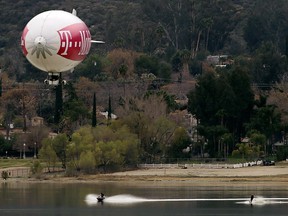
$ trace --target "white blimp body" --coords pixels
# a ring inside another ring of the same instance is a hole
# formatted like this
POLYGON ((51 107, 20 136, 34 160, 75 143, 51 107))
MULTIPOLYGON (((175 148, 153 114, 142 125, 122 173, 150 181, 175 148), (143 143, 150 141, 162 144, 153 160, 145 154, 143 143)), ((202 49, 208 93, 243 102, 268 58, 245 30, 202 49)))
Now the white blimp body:
POLYGON ((73 71, 74 68, 85 59, 90 50, 91 42, 100 43, 105 43, 101 41, 93 41, 89 30, 85 23, 81 19, 76 16, 76 12, 74 9, 72 13, 59 10, 51 10, 39 14, 30 20, 24 29, 21 39, 21 44, 22 50, 29 62, 37 68, 45 72, 48 72, 48 79, 44 82, 53 85, 58 85, 59 81, 60 73, 69 71, 73 71))

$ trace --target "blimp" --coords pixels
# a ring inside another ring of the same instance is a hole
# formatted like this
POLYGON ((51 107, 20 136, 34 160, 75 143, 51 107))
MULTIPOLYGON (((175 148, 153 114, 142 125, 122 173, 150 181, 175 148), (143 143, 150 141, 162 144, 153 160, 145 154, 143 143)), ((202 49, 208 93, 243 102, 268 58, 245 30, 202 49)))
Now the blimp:
POLYGON ((91 43, 105 43, 102 41, 96 41, 91 39, 91 35, 89 30, 85 23, 78 17, 75 9, 73 9, 72 13, 60 10, 52 10, 43 12, 37 15, 28 22, 23 31, 21 38, 21 47, 24 54, 27 59, 32 65, 41 70, 48 73, 47 79, 44 82, 51 85, 57 85, 62 83, 66 83, 66 81, 61 79, 61 73, 69 71, 73 71, 76 66, 83 61, 90 51, 91 43))

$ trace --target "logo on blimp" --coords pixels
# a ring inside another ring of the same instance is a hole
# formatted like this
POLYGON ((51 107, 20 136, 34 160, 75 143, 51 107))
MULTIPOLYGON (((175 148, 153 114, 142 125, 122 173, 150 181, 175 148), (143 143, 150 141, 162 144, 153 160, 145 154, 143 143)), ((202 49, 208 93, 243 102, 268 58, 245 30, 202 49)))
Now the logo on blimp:
POLYGON ((58 33, 60 37, 60 48, 57 53, 59 55, 67 59, 73 60, 76 61, 80 61, 84 60, 84 59, 89 52, 91 45, 91 36, 89 30, 85 24, 83 23, 78 23, 66 27, 58 31, 58 33))

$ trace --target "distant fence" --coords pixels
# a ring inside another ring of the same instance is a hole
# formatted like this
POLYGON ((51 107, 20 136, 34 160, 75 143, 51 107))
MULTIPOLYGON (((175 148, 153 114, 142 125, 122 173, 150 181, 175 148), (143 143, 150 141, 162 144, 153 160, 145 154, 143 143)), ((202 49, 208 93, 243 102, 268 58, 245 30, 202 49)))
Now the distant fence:
POLYGON ((8 177, 28 177, 30 173, 30 168, 20 168, 16 169, 6 169, 2 171, 6 171, 8 173, 8 177))
MULTIPOLYGON (((10 178, 13 177, 11 178, 24 177, 30 177, 28 176, 32 173, 31 172, 30 168, 24 167, 26 168, 11 168, 0 170, 2 171, 0 172, 5 171, 8 173, 8 177, 10 178)), ((57 172, 64 171, 64 169, 60 167, 53 167, 55 168, 50 168, 50 172, 57 172)), ((44 168, 42 171, 43 173, 47 173, 49 172, 48 168, 44 168)))
POLYGON ((252 166, 261 165, 264 163, 261 161, 251 161, 251 162, 232 164, 222 164, 224 163, 216 164, 201 164, 203 163, 195 164, 182 164, 184 163, 178 164, 139 164, 138 168, 155 169, 159 169, 164 168, 162 169, 177 168, 198 168, 217 169, 223 169, 223 168, 227 169, 231 169, 247 167, 252 166))

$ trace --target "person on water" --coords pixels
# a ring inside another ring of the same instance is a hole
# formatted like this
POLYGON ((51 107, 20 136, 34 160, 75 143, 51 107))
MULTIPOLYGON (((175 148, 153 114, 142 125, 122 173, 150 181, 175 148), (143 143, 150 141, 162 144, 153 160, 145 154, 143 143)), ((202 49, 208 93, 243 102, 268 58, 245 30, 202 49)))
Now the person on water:
POLYGON ((254 195, 251 195, 250 200, 251 205, 254 198, 254 195))

